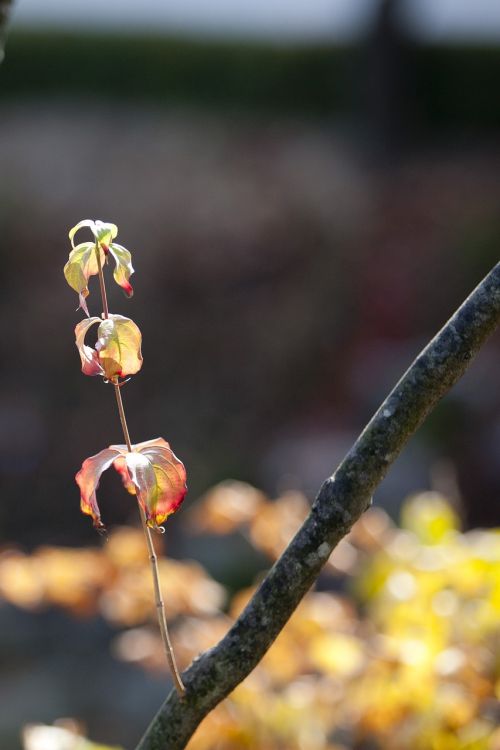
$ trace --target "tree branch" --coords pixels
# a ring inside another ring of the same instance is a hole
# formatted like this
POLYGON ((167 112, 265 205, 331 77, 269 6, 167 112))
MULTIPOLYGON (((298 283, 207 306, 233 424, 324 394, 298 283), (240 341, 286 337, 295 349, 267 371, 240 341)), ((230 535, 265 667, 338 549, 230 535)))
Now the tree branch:
POLYGON ((139 744, 136 750, 182 750, 203 718, 241 682, 260 661, 318 575, 336 545, 370 504, 372 494, 408 440, 436 404, 461 376, 481 346, 500 321, 500 262, 493 269, 416 359, 373 417, 334 474, 324 482, 305 522, 268 574, 246 608, 223 639, 213 648, 194 661, 183 677, 187 693, 182 701, 175 690, 171 692, 139 744))
POLYGON ((0 0, 0 64, 3 60, 4 56, 5 41, 7 33, 7 28, 11 9, 13 4, 13 0, 0 0))

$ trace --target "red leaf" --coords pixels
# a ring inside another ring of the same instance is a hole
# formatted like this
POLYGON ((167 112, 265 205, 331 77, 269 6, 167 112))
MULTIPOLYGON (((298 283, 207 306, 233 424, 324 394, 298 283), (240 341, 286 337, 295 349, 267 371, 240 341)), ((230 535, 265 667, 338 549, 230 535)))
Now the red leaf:
POLYGON ((84 461, 80 470, 75 477, 76 482, 80 488, 81 496, 81 509, 83 513, 91 516, 93 520, 94 526, 98 529, 105 528, 101 521, 100 511, 97 503, 96 494, 101 474, 107 469, 121 453, 116 449, 111 447, 101 451, 97 454, 88 458, 84 461))
POLYGON ((131 494, 136 494, 138 501, 143 509, 149 526, 155 528, 162 524, 166 518, 179 508, 187 492, 185 467, 172 451, 168 443, 162 437, 134 445, 130 453, 125 445, 114 445, 85 460, 75 478, 81 493, 81 511, 93 517, 95 528, 103 528, 97 503, 96 494, 101 474, 112 464, 121 477, 125 487, 131 494))

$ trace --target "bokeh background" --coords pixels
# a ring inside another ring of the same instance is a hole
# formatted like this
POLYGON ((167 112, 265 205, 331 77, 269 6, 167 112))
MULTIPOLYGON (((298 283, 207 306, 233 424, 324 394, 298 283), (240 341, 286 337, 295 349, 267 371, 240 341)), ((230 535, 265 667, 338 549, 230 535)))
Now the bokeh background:
MULTIPOLYGON (((208 534, 191 535, 198 499, 217 483, 230 478, 251 483, 272 498, 296 491, 311 499, 388 391, 422 347, 497 260, 500 235, 500 101, 496 93, 500 72, 500 11, 495 1, 339 0, 237 3, 195 0, 114 4, 21 0, 14 7, 5 59, 0 68, 0 326, 3 355, 0 376, 0 536, 8 560, 15 549, 30 554, 42 546, 102 548, 87 519, 80 516, 74 474, 85 457, 122 438, 111 389, 81 375, 73 338, 76 298, 61 274, 69 249, 67 230, 82 218, 99 218, 119 224, 119 240, 133 252, 135 297, 129 302, 110 284, 110 309, 133 318, 143 330, 144 367, 123 391, 133 442, 164 435, 188 467, 190 491, 182 512, 168 521, 167 548, 170 557, 195 559, 231 593, 251 584, 268 560, 237 532, 221 542, 208 534)), ((114 631, 101 613, 76 620, 33 595, 0 606, 2 746, 17 750, 21 724, 70 716, 84 720, 92 735, 131 748, 164 694, 164 678, 116 660, 108 649, 114 631)), ((445 494, 466 528, 498 525, 500 418, 498 334, 405 450, 377 492, 375 502, 395 520, 407 494, 428 489, 445 494)), ((100 492, 103 517, 110 527, 136 523, 135 509, 115 476, 103 477, 100 492)), ((4 582, 4 597, 33 574, 19 567, 15 586, 4 582)), ((92 315, 100 311, 95 282, 88 302, 92 315)), ((324 588, 345 586, 338 576, 324 588)))

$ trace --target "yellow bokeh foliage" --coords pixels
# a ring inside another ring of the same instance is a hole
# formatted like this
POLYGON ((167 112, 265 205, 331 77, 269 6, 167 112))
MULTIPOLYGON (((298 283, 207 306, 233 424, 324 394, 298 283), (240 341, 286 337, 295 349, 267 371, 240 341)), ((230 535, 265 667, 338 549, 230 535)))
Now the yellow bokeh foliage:
MULTIPOLYGON (((458 516, 444 496, 426 492, 406 500, 398 529, 380 509, 370 509, 349 534, 341 554, 334 552, 316 589, 307 595, 258 667, 230 696, 206 718, 189 743, 189 750, 354 750, 368 747, 390 750, 500 750, 500 531, 492 530, 461 531, 458 516)), ((52 604, 77 614, 101 614, 121 630, 114 641, 114 655, 148 670, 165 671, 164 656, 153 623, 148 562, 138 530, 116 529, 101 550, 41 549, 31 555, 7 549, 0 558, 0 595, 17 606, 35 609, 52 604)), ((173 623, 174 645, 182 667, 221 638, 252 595, 254 588, 239 591, 227 603, 224 590, 197 563, 161 560, 167 612, 173 623)), ((271 501, 249 486, 225 484, 215 489, 192 511, 198 529, 213 534, 240 532, 272 560, 280 553, 308 510, 307 500, 293 492, 271 501)))

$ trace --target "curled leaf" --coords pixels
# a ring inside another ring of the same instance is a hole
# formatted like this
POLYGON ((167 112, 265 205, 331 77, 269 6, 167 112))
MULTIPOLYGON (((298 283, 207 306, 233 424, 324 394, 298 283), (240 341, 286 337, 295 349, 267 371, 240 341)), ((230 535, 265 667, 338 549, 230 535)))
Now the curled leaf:
MULTIPOLYGON (((187 491, 185 467, 172 451, 169 444, 162 437, 141 443, 134 447, 148 462, 150 466, 146 469, 144 464, 132 468, 128 466, 131 478, 137 489, 138 498, 146 514, 148 524, 154 527, 162 524, 168 516, 175 512, 182 502, 187 491)), ((127 459, 129 465, 130 455, 128 453, 127 459)))
POLYGON ((88 458, 84 461, 80 470, 75 476, 75 480, 79 487, 81 496, 80 506, 83 513, 92 517, 95 528, 100 529, 104 528, 101 519, 100 511, 97 503, 96 494, 101 474, 110 466, 120 453, 118 449, 110 447, 101 451, 97 454, 88 458))
POLYGON ((126 445, 114 445, 87 459, 76 476, 76 481, 80 488, 81 496, 81 508, 84 513, 91 515, 97 528, 103 528, 95 494, 101 474, 112 464, 121 476, 126 489, 132 494, 136 494, 138 501, 143 509, 149 526, 155 528, 162 524, 167 518, 179 508, 187 492, 185 467, 172 451, 168 443, 162 437, 134 445, 129 452, 126 445))
POLYGON ((118 233, 117 225, 97 220, 81 220, 69 231, 69 237, 72 247, 67 264, 64 269, 65 276, 69 285, 78 292, 80 299, 80 305, 89 316, 85 300, 89 293, 88 288, 88 281, 91 276, 98 274, 97 249, 99 249, 101 266, 105 263, 109 252, 115 261, 114 279, 130 298, 133 293, 130 277, 134 272, 132 265, 130 252, 122 246, 113 242, 118 233), (74 239, 77 232, 84 228, 90 229, 94 239, 75 245, 74 239))
POLYGON ((120 315, 110 315, 108 319, 102 321, 98 330, 98 340, 96 346, 96 350, 106 378, 111 379, 116 376, 125 377, 136 373, 141 369, 143 361, 141 351, 141 344, 142 338, 140 330, 136 324, 130 319, 120 315))
POLYGON ((75 339, 82 363, 82 373, 89 375, 101 375, 108 379, 123 377, 137 373, 142 367, 141 343, 142 339, 140 330, 132 320, 120 315, 111 315, 105 320, 96 317, 88 318, 78 323, 75 329, 75 339), (85 344, 85 337, 89 329, 99 322, 97 342, 94 349, 85 344))
POLYGON ((84 343, 86 334, 91 327, 96 324, 101 322, 101 318, 94 317, 85 319, 76 325, 75 330, 75 342, 81 358, 83 373, 92 376, 105 374, 99 360, 98 352, 94 349, 84 343))
MULTIPOLYGON (((88 316, 89 314, 85 300, 89 293, 88 286, 88 281, 91 276, 98 274, 98 267, 95 243, 91 242, 85 242, 73 247, 69 255, 68 261, 64 267, 64 274, 68 284, 72 288, 79 294, 80 306, 88 316)), ((100 248, 101 258, 101 263, 104 263, 104 252, 100 248)))
POLYGON ((130 277, 134 272, 131 261, 131 253, 124 247, 115 243, 111 243, 109 246, 109 253, 113 256, 116 265, 113 275, 116 282, 124 291, 129 298, 133 295, 133 288, 129 281, 130 277))
POLYGON ((96 241, 102 245, 108 246, 118 233, 118 229, 115 224, 104 222, 100 220, 82 220, 75 225, 69 232, 69 238, 73 248, 75 246, 73 241, 76 234, 81 228, 88 227, 91 231, 96 241))
POLYGON ((122 479, 123 484, 125 488, 130 494, 135 495, 136 493, 136 488, 130 476, 128 469, 126 460, 124 456, 120 455, 114 462, 113 465, 115 469, 120 475, 122 479))

